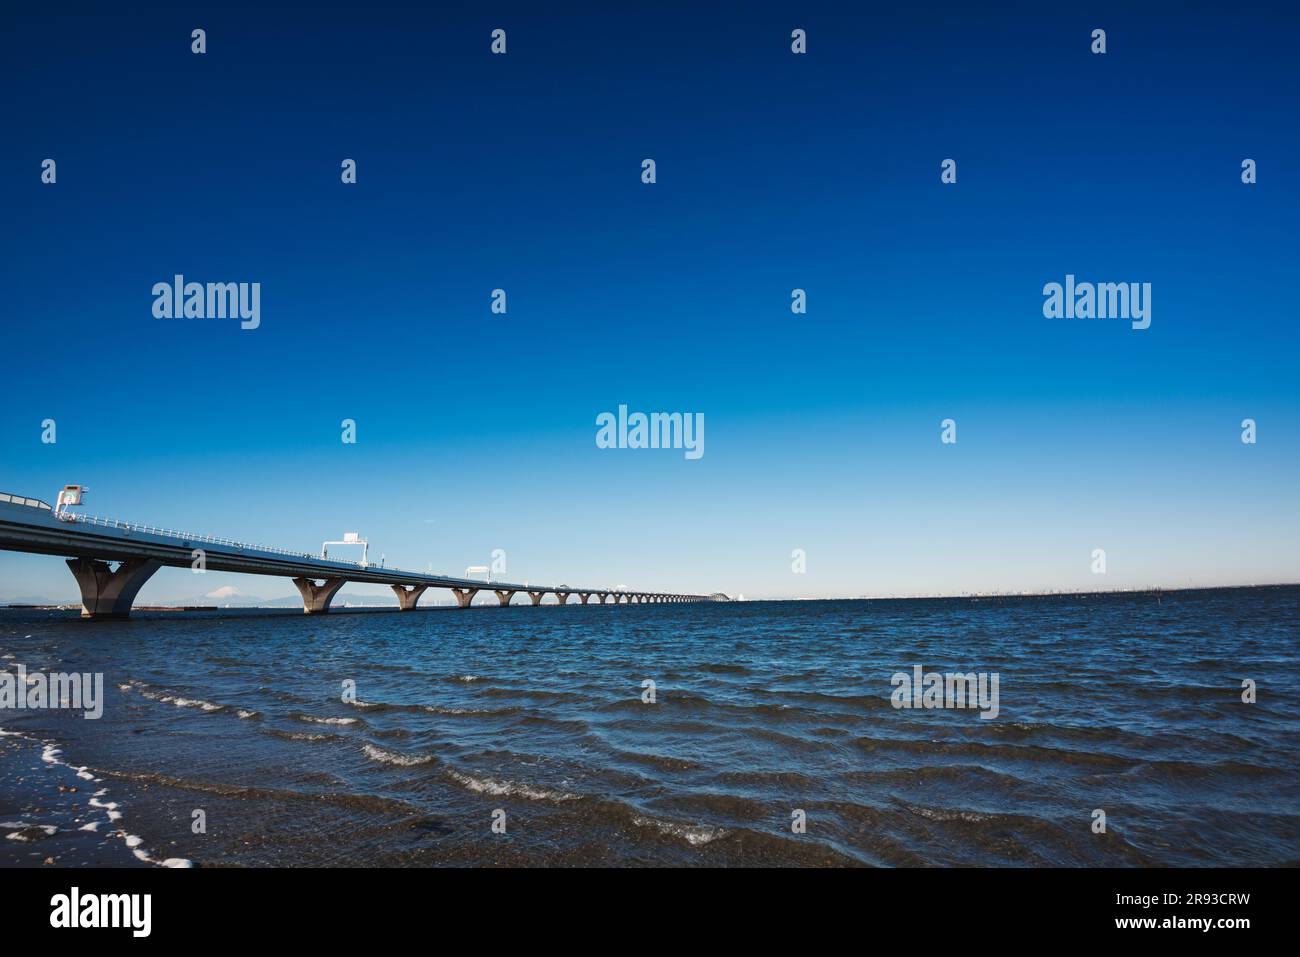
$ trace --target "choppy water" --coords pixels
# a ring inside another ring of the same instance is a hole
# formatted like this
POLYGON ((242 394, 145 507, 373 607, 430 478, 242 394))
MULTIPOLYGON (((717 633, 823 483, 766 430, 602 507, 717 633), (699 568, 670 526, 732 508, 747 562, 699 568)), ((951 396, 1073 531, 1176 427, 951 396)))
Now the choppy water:
POLYGON ((94 722, 65 711, 0 711, 0 863, 265 865, 604 864, 1150 865, 1300 863, 1300 655, 1300 587, 1136 595, 1026 599, 438 609, 408 613, 142 615, 126 623, 84 623, 67 613, 0 611, 0 667, 105 673, 105 716, 94 722), (891 675, 919 665, 928 670, 998 673, 1000 714, 984 721, 975 710, 902 710, 891 707, 891 675), (1255 705, 1240 700, 1245 677, 1259 685, 1255 705), (1091 831, 1098 807, 1108 816, 1105 835, 1091 831), (642 703, 644 680, 656 682, 656 703, 642 703), (795 810, 806 813, 806 834, 790 829, 795 810), (356 703, 341 700, 344 681, 355 681, 356 703), (206 833, 192 833, 195 809, 206 815, 206 833), (505 834, 491 830, 496 810, 504 811, 505 834))

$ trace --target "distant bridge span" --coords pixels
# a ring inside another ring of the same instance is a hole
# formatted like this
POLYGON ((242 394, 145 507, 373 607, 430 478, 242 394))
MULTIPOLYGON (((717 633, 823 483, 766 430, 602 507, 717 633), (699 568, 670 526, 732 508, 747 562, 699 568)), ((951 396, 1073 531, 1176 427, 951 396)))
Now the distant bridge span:
POLYGON ((427 588, 450 588, 462 609, 470 605, 478 591, 493 590, 504 607, 518 592, 527 594, 535 606, 548 594, 554 594, 562 605, 574 594, 585 605, 593 596, 602 604, 612 598, 614 603, 674 603, 725 600, 717 595, 680 594, 599 587, 541 586, 426 574, 370 564, 323 559, 309 554, 162 529, 67 512, 57 515, 46 502, 0 492, 0 549, 65 557, 81 591, 83 618, 128 618, 137 593, 159 567, 193 567, 200 557, 207 570, 291 578, 302 596, 305 614, 324 614, 342 585, 348 582, 384 584, 393 587, 401 611, 413 610, 427 588))

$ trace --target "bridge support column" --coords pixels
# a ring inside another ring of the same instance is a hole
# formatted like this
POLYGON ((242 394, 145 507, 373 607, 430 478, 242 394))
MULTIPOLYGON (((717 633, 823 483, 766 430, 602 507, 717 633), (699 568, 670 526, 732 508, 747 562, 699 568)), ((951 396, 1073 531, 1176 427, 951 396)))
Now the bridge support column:
POLYGON ((537 591, 529 591, 528 593, 532 603, 535 606, 540 605, 545 592, 537 591))
POLYGON ((591 596, 591 593, 583 593, 579 592, 578 595, 581 604, 587 604, 591 596))
POLYGON ((560 592, 555 592, 558 603, 562 605, 567 604, 568 599, 570 596, 570 592, 560 592))
POLYGON ((139 590, 161 565, 157 560, 133 559, 119 563, 117 569, 112 569, 108 562, 91 559, 67 559, 67 564, 77 581, 82 597, 81 617, 89 619, 127 618, 139 590))
POLYGON ((429 586, 425 585, 415 586, 405 586, 398 584, 390 585, 398 599, 401 612, 415 609, 420 598, 429 586))
POLYGON ((459 607, 466 608, 470 606, 479 589, 475 588, 462 589, 456 588, 451 589, 457 600, 459 607))
POLYGON ((512 590, 496 590, 496 594, 499 600, 501 606, 505 606, 509 605, 513 596, 516 592, 512 590))
POLYGON ((293 582, 298 589, 303 599, 305 614, 323 614, 329 611, 330 602, 345 582, 343 578, 326 578, 319 586, 313 579, 303 578, 293 578, 293 582))

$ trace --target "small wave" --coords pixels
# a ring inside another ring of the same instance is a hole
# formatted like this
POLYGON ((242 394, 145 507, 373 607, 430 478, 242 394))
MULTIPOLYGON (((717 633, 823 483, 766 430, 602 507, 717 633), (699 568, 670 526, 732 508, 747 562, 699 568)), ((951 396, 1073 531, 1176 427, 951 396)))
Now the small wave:
POLYGON ((522 797, 530 800, 562 802, 580 799, 581 795, 565 792, 548 790, 514 782, 496 780, 476 777, 453 770, 448 772, 451 778, 472 791, 500 796, 522 797))
POLYGON ((263 733, 282 740, 316 742, 340 740, 337 735, 326 732, 307 732, 285 731, 277 729, 265 729, 263 733))
POLYGON ((730 832, 721 826, 705 825, 689 825, 637 815, 632 820, 636 826, 653 828, 664 834, 684 840, 693 846, 701 846, 726 836, 730 832))
POLYGON ((371 744, 365 744, 362 749, 364 754, 371 759, 377 762, 399 766, 417 766, 427 764, 434 761, 435 757, 431 755, 414 755, 402 754, 384 749, 371 744))
POLYGON ((169 704, 183 708, 197 708, 207 712, 214 712, 226 709, 225 705, 218 704, 200 699, 184 697, 179 695, 167 694, 151 690, 141 682, 133 681, 129 685, 142 696, 150 700, 169 704))
POLYGON ((518 707, 492 708, 475 708, 445 707, 433 705, 422 705, 419 709, 428 713, 442 715, 487 717, 496 716, 506 716, 518 713, 522 709, 518 707))
POLYGON ((292 712, 290 717, 303 722, 316 724, 340 726, 349 726, 358 723, 359 719, 355 717, 322 717, 304 714, 299 712, 292 712))
POLYGON ((198 699, 193 699, 176 696, 162 696, 159 700, 164 703, 169 703, 181 708, 199 708, 206 712, 212 712, 221 710, 226 706, 198 699))

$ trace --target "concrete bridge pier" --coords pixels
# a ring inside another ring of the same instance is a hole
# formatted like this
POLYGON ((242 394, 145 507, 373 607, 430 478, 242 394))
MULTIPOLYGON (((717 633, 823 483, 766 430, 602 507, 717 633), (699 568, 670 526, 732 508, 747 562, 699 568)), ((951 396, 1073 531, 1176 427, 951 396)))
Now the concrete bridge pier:
POLYGON ((323 614, 329 611, 330 602, 345 582, 343 578, 325 578, 319 586, 314 580, 306 578, 293 578, 293 582, 298 589, 303 599, 305 614, 323 614))
POLYGON ((569 592, 563 592, 557 591, 555 593, 559 604, 563 605, 566 604, 571 593, 569 592))
POLYGON ((81 558, 66 561, 77 582, 82 596, 82 619, 127 618, 140 589, 161 565, 157 560, 133 559, 121 562, 115 570, 105 561, 81 558))
POLYGON ((541 591, 529 591, 528 594, 533 605, 540 605, 545 592, 541 591))
POLYGON ((429 586, 405 586, 397 584, 390 585, 398 599, 401 612, 415 609, 420 598, 429 586))
POLYGON ((461 588, 453 588, 451 589, 457 600, 459 607, 466 608, 470 606, 479 589, 475 588, 459 589, 461 588))
POLYGON ((515 592, 514 590, 496 590, 495 593, 499 599, 500 605, 505 606, 509 605, 515 592))
POLYGON ((587 604, 592 594, 588 592, 579 592, 578 595, 581 604, 587 604))

